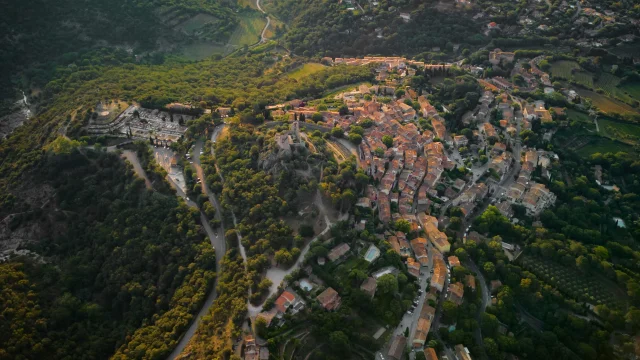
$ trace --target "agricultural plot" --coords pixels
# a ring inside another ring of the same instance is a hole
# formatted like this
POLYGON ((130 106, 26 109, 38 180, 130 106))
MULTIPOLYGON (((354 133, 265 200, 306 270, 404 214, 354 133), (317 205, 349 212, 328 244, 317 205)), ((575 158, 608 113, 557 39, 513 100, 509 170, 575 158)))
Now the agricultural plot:
POLYGON ((260 41, 260 37, 263 29, 266 24, 266 19, 261 13, 255 12, 246 12, 241 15, 239 24, 231 36, 229 44, 234 46, 241 47, 245 45, 252 45, 260 41))
POLYGON ((573 76, 572 80, 581 85, 589 88, 593 88, 594 85, 593 78, 592 74, 587 72, 581 71, 576 71, 573 75, 573 76))
POLYGON ((288 77, 293 79, 298 80, 304 77, 323 70, 327 66, 317 63, 305 63, 305 64, 297 68, 289 73, 288 77))
POLYGON ((585 145, 579 147, 576 151, 579 155, 586 158, 590 157, 593 153, 608 153, 625 152, 631 154, 635 153, 634 149, 632 146, 604 137, 598 137, 594 136, 588 138, 585 145))
POLYGON ((580 66, 577 62, 571 61, 559 61, 551 64, 551 75, 572 81, 589 88, 593 88, 593 78, 592 74, 588 72, 582 71, 580 66))
POLYGON ((190 60, 195 61, 201 60, 209 57, 215 55, 225 55, 230 49, 226 46, 203 41, 202 41, 183 46, 182 49, 182 56, 190 60))
POLYGON ((580 96, 585 97, 591 99, 594 106, 595 106, 603 112, 607 113, 630 114, 636 114, 639 112, 632 107, 622 102, 616 100, 605 95, 592 91, 580 88, 575 90, 580 96))
POLYGON ((575 121, 573 120, 580 122, 591 123, 592 121, 586 113, 582 112, 572 109, 568 109, 566 110, 567 118, 571 121, 575 121))
POLYGON ((583 301, 594 305, 605 304, 610 307, 626 308, 626 296, 622 290, 612 285, 599 280, 594 276, 587 276, 574 268, 561 265, 554 262, 537 257, 527 256, 523 256, 522 261, 523 267, 532 272, 539 278, 555 287, 563 293, 578 301, 583 301))
POLYGON ((557 77, 561 77, 565 79, 572 79, 573 70, 579 70, 580 68, 579 64, 574 61, 558 61, 551 64, 551 68, 550 71, 552 75, 557 77))
POLYGON ((612 74, 608 73, 602 73, 594 84, 594 88, 603 90, 611 96, 619 99, 626 102, 629 102, 640 99, 640 87, 633 85, 627 84, 627 88, 619 87, 619 84, 621 80, 620 78, 612 74))
POLYGON ((622 44, 615 47, 610 50, 613 54, 623 57, 639 57, 640 55, 640 45, 636 42, 637 43, 629 44, 622 44))
POLYGON ((598 119, 599 126, 603 135, 611 138, 619 140, 625 143, 633 145, 638 143, 640 140, 640 126, 635 124, 627 123, 606 119, 598 119))
POLYGON ((627 83, 619 87, 619 90, 626 95, 627 95, 635 100, 640 101, 640 84, 631 83, 627 83))

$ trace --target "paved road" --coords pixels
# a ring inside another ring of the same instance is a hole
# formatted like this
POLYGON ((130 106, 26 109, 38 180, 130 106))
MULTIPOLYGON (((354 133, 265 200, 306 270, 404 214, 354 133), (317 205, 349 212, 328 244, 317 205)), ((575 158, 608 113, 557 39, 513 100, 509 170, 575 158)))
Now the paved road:
MULTIPOLYGON (((265 34, 269 26, 271 21, 269 16, 268 15, 266 16, 267 22, 261 33, 261 39, 259 43, 263 43, 267 41, 265 34)), ((266 12, 261 8, 260 4, 260 0, 256 0, 256 5, 259 11, 266 15, 266 12)))
MULTIPOLYGON (((218 201, 208 187, 205 181, 200 163, 200 150, 202 144, 200 141, 200 148, 196 145, 194 157, 194 167, 196 167, 198 176, 201 180, 203 189, 205 193, 216 208, 216 217, 220 222, 220 228, 215 230, 212 229, 207 218, 204 213, 200 212, 202 225, 205 230, 216 253, 216 271, 220 271, 220 265, 226 251, 226 245, 224 237, 224 225, 222 224, 221 211, 218 201)), ((210 308, 217 296, 217 277, 214 285, 197 315, 168 358, 170 360, 176 359, 180 355, 195 333, 203 316, 207 314, 210 308)), ((188 199, 187 195, 168 177, 167 178, 176 190, 179 196, 183 197, 190 207, 197 207, 196 203, 188 199)))
POLYGON ((141 165, 138 158, 136 152, 129 150, 123 150, 122 153, 128 162, 132 164, 134 172, 141 178, 145 181, 145 184, 148 189, 152 189, 152 185, 149 179, 141 165))
POLYGON ((476 273, 477 283, 480 287, 481 292, 482 296, 481 305, 478 310, 476 318, 478 325, 474 332, 476 343, 478 343, 484 351, 484 345, 483 338, 481 332, 481 323, 482 315, 485 311, 490 301, 490 294, 488 290, 487 283, 483 275, 479 270, 473 260, 469 259, 469 260, 466 264, 468 268, 472 271, 476 273))

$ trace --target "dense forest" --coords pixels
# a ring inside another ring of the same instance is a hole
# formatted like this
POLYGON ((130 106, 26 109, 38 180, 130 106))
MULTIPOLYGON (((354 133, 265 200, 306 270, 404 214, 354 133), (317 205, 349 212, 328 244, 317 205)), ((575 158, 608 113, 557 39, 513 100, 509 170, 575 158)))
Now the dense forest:
POLYGON ((402 55, 415 56, 419 59, 439 59, 442 51, 451 51, 456 43, 462 47, 484 45, 490 41, 481 33, 482 24, 477 24, 465 10, 456 10, 455 17, 436 8, 437 1, 382 0, 375 5, 363 3, 364 9, 348 10, 345 2, 325 1, 305 1, 275 0, 271 9, 281 18, 289 20, 289 30, 284 37, 285 46, 298 55, 311 56, 315 55, 336 57, 380 54, 387 55, 402 55), (400 16, 401 13, 410 15, 411 19, 421 20, 405 22, 400 16))
POLYGON ((129 49, 137 54, 154 50, 185 39, 185 34, 174 29, 176 25, 199 13, 210 15, 220 20, 219 27, 209 30, 209 36, 219 37, 223 40, 230 35, 238 21, 233 10, 237 6, 235 2, 226 0, 146 0, 124 1, 89 0, 80 4, 72 0, 51 1, 41 0, 30 1, 27 5, 22 1, 10 0, 3 3, 3 10, 0 14, 0 61, 0 98, 13 96, 12 89, 26 79, 35 87, 42 87, 53 78, 56 66, 73 67, 102 64, 109 65, 118 64, 118 58, 127 57, 128 62, 135 61, 129 49), (25 78, 9 78, 19 71, 24 71, 25 78), (101 56, 87 56, 101 52, 101 56))
POLYGON ((211 288, 215 275, 215 253, 196 223, 200 213, 189 209, 172 194, 145 189, 144 181, 134 176, 132 170, 117 155, 62 145, 66 140, 57 140, 35 168, 29 171, 29 191, 35 193, 52 193, 53 198, 40 208, 11 216, 11 228, 18 233, 25 228, 40 236, 22 246, 38 254, 36 258, 18 258, 2 265, 2 289, 0 302, 4 304, 0 335, 2 346, 0 359, 51 358, 108 358, 121 346, 130 358, 155 358, 170 351, 211 288), (135 345, 141 335, 135 330, 141 327, 152 340, 144 341, 144 348, 135 345))

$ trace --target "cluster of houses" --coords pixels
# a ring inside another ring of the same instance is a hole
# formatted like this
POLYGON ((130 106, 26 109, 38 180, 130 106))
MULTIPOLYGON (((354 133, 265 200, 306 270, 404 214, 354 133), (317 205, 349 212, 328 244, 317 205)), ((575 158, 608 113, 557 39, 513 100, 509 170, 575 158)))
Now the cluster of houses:
MULTIPOLYGON (((387 358, 397 360, 403 359, 402 355, 406 347, 410 347, 415 351, 423 351, 427 359, 433 359, 437 360, 438 356, 433 348, 426 347, 427 338, 433 324, 436 313, 436 309, 428 303, 438 302, 438 294, 444 290, 446 291, 445 298, 459 306, 463 303, 465 288, 475 292, 476 286, 475 277, 472 275, 467 275, 464 279, 464 283, 460 282, 456 282, 448 285, 448 289, 444 289, 445 280, 449 275, 450 269, 461 265, 459 259, 455 256, 444 257, 438 250, 434 250, 433 261, 433 273, 430 285, 429 293, 426 294, 426 299, 432 301, 425 301, 419 313, 415 329, 408 339, 402 335, 398 335, 393 338, 388 349, 387 358)), ((468 357, 460 357, 460 359, 471 359, 468 349, 461 345, 457 345, 455 349, 456 356, 464 355, 468 357)))
POLYGON ((526 210, 527 215, 532 216, 537 216, 546 208, 555 204, 556 196, 543 184, 535 182, 531 180, 532 173, 539 167, 543 177, 549 178, 550 174, 548 169, 553 159, 557 159, 557 155, 547 151, 531 149, 524 153, 522 160, 522 164, 517 181, 512 184, 506 191, 503 197, 505 200, 499 203, 497 206, 501 213, 508 217, 512 217, 513 213, 511 205, 516 204, 522 205, 526 210))

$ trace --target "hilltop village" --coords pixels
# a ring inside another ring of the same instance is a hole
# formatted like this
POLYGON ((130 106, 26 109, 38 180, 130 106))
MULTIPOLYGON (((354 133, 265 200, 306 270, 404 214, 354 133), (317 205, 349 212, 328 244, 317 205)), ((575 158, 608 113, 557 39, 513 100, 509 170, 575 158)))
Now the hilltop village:
MULTIPOLYGON (((319 102, 298 100, 267 107, 274 120, 291 123, 291 130, 276 136, 275 142, 280 151, 289 153, 307 137, 303 133, 321 130, 337 159, 355 158, 358 170, 373 178, 361 197, 355 201, 356 215, 350 224, 358 231, 375 228, 385 245, 402 259, 404 267, 386 266, 367 274, 358 287, 372 299, 380 294, 380 284, 403 273, 414 279, 417 291, 414 298, 409 298, 401 322, 395 330, 380 329, 373 335, 376 340, 388 339, 382 350, 375 355, 377 359, 403 359, 405 350, 424 352, 427 359, 471 359, 471 352, 462 344, 446 347, 439 358, 433 347, 427 347, 428 339, 439 338, 439 329, 451 326, 442 322, 444 302, 459 306, 469 299, 481 296, 483 307, 495 302, 501 281, 488 282, 478 273, 452 274, 452 270, 465 266, 475 268, 466 257, 462 260, 452 252, 469 239, 478 242, 487 241, 480 233, 470 230, 472 220, 492 204, 501 214, 517 223, 525 216, 535 218, 546 208, 554 205, 557 197, 545 185, 534 180, 538 178, 550 179, 552 168, 560 159, 551 151, 522 144, 521 134, 531 134, 532 124, 552 121, 551 109, 542 101, 528 103, 509 92, 512 87, 503 79, 471 80, 481 92, 476 104, 465 112, 459 128, 448 127, 445 117, 449 111, 445 105, 434 106, 426 93, 419 94, 410 85, 413 77, 426 71, 446 71, 455 65, 430 65, 401 58, 366 57, 362 59, 323 59, 324 63, 375 67, 378 85, 363 84, 336 94, 330 100, 332 109, 319 102), (458 246, 451 243, 458 236, 458 246)), ((283 285, 271 308, 256 315, 267 328, 279 327, 313 304, 327 311, 336 311, 342 304, 341 294, 314 272, 315 267, 353 271, 349 267, 359 260, 373 265, 382 253, 374 243, 358 242, 355 248, 347 242, 336 244, 330 239, 323 244, 329 247, 325 256, 312 256, 311 261, 295 279, 283 285)), ((518 246, 502 241, 501 246, 509 258, 514 259, 522 252, 518 246)), ((258 359, 267 348, 251 345, 244 359, 258 359)), ((535 74, 528 77, 533 87, 549 75, 535 74)), ((511 56, 497 50, 490 55, 495 59, 511 56)), ((252 334, 245 342, 253 345, 255 340, 252 334)), ((466 67, 463 71, 474 71, 473 67, 466 67)))

